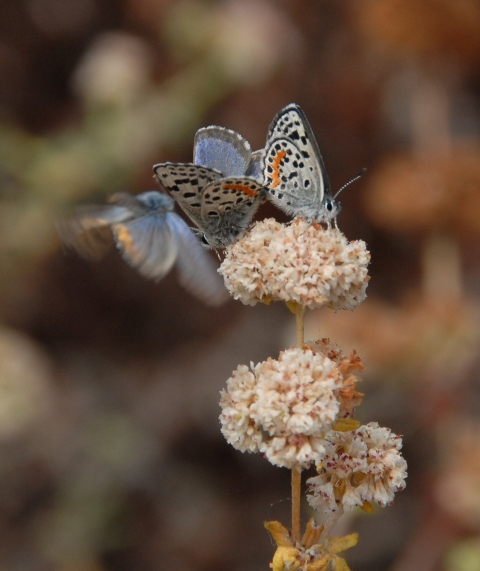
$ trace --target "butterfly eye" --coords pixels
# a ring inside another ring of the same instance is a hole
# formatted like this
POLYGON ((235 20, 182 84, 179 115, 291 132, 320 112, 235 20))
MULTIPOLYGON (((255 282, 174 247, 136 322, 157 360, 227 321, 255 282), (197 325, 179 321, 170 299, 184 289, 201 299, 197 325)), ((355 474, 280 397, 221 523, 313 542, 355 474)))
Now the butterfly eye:
POLYGON ((331 212, 333 210, 333 206, 331 202, 328 202, 326 206, 327 210, 331 212))
POLYGON ((202 236, 201 241, 204 246, 209 246, 209 243, 206 238, 205 234, 202 234, 202 236))

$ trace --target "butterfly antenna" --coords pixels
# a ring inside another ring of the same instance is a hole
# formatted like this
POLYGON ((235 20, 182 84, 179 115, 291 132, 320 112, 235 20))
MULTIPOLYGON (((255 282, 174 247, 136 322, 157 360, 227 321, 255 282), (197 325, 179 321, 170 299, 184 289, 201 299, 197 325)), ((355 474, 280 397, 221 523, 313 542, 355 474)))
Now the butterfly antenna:
POLYGON ((346 187, 347 187, 351 184, 359 179, 366 173, 367 169, 365 168, 363 168, 361 172, 356 176, 348 182, 341 187, 334 196, 335 199, 346 187))

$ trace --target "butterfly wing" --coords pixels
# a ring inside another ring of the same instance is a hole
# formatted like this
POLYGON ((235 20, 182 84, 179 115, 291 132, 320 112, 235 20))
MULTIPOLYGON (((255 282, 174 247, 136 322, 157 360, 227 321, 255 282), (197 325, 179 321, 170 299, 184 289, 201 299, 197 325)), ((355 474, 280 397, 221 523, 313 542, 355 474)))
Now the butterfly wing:
POLYGON ((195 237, 185 222, 175 213, 167 213, 168 225, 176 239, 178 249, 177 260, 178 279, 184 288, 196 297, 209 305, 215 306, 224 303, 229 296, 227 291, 212 259, 195 237))
POLYGON ((307 218, 316 218, 316 212, 322 203, 309 166, 306 162, 301 152, 289 139, 280 138, 272 141, 266 152, 264 168, 265 185, 274 203, 290 215, 301 215, 307 218))
POLYGON ((283 108, 275 117, 270 126, 267 138, 267 143, 272 140, 279 138, 287 138, 297 147, 311 170, 314 183, 318 183, 321 189, 320 194, 322 200, 325 193, 330 191, 330 183, 320 151, 313 131, 303 110, 298 104, 292 103, 283 108))
POLYGON ((253 178, 261 183, 263 183, 263 171, 264 165, 265 153, 264 149, 261 149, 252 153, 251 157, 244 175, 247 177, 253 178))
POLYGON ((203 230, 203 222, 201 213, 202 207, 201 197, 203 189, 210 183, 221 178, 222 176, 221 172, 213 169, 189 163, 171 163, 167 162, 154 165, 153 169, 158 180, 171 194, 172 196, 196 226, 203 230))
POLYGON ((275 117, 268 131, 264 169, 265 183, 274 202, 289 214, 300 215, 310 220, 326 218, 324 198, 331 197, 329 180, 314 134, 302 109, 296 104, 290 104, 281 110, 275 117))
POLYGON ((111 195, 108 199, 109 203, 128 208, 132 218, 138 218, 147 214, 155 212, 163 212, 174 209, 175 202, 170 196, 165 193, 161 193, 157 191, 148 191, 135 195, 124 192, 118 192, 111 195))
POLYGON ((130 218, 131 214, 128 208, 120 206, 84 206, 76 209, 75 214, 69 218, 61 220, 56 224, 57 230, 62 241, 66 246, 73 249, 80 255, 86 259, 92 261, 99 261, 104 257, 112 245, 113 242, 110 227, 112 223, 121 222, 130 218))
POLYGON ((231 177, 216 181, 208 185, 203 191, 201 212, 205 228, 209 229, 205 233, 205 237, 210 246, 214 248, 223 248, 233 243, 245 232, 261 201, 263 186, 253 179, 244 177, 235 178, 231 177))
POLYGON ((238 133, 232 130, 221 127, 211 126, 197 130, 194 140, 194 163, 218 170, 226 177, 234 177, 243 176, 247 168, 252 154, 250 144, 238 133))
POLYGON ((213 182, 205 188, 202 197, 202 203, 201 212, 203 218, 214 216, 248 212, 251 218, 256 211, 252 209, 258 203, 263 186, 254 179, 243 177, 229 177, 213 182))
POLYGON ((112 225, 112 230, 117 245, 127 263, 138 270, 143 276, 157 281, 163 278, 169 271, 175 262, 177 255, 177 243, 174 235, 167 221, 166 212, 157 212, 138 218, 112 225))

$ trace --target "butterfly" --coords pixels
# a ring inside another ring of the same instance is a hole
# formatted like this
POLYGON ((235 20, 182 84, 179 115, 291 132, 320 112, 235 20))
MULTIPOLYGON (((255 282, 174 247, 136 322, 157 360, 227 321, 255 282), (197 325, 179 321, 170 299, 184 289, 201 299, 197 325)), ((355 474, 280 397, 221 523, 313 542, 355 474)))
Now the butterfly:
POLYGON ((264 195, 264 189, 262 184, 263 150, 252 152, 249 144, 239 133, 222 127, 210 126, 197 131, 194 141, 194 163, 160 163, 153 166, 156 178, 169 192, 200 231, 203 243, 214 249, 227 247, 235 242, 247 229, 264 195))
POLYGON ((310 222, 329 222, 339 214, 341 207, 332 195, 329 180, 317 142, 305 114, 299 105, 292 103, 283 108, 274 118, 269 128, 264 154, 263 173, 265 186, 268 192, 267 197, 278 207, 290 215, 303 217, 310 222))
POLYGON ((115 193, 109 199, 110 204, 102 206, 86 206, 79 208, 71 218, 60 221, 57 226, 61 238, 65 244, 87 259, 97 261, 107 253, 113 238, 125 261, 145 277, 159 282, 176 264, 179 281, 186 290, 209 305, 219 305, 229 298, 221 278, 217 273, 214 262, 184 221, 174 211, 174 200, 168 195, 155 191, 149 191, 136 195, 125 193, 115 193))

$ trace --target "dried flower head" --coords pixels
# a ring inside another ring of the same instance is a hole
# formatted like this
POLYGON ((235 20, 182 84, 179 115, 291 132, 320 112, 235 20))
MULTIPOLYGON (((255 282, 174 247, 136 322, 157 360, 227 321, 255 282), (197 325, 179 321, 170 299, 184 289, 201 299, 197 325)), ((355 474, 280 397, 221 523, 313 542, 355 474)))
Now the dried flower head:
POLYGON ((342 407, 341 393, 344 389, 344 379, 341 368, 336 362, 320 352, 307 349, 294 348, 280 353, 279 360, 270 359, 249 368, 244 365, 239 366, 227 383, 227 390, 221 392, 221 416, 222 432, 229 443, 239 450, 263 453, 272 464, 280 466, 305 468, 324 457, 324 436, 336 420, 342 407))
POLYGON ((314 342, 307 342, 307 347, 311 347, 316 352, 320 352, 336 363, 343 378, 342 387, 338 393, 338 397, 340 401, 340 407, 339 418, 348 418, 353 417, 355 408, 361 404, 364 394, 356 391, 356 385, 359 379, 354 373, 356 371, 362 371, 365 369, 360 358, 356 353, 356 351, 352 351, 349 357, 346 357, 338 345, 330 342, 329 338, 324 338, 314 342))
POLYGON ((51 413, 54 401, 51 383, 52 372, 50 363, 44 352, 26 336, 15 331, 2 327, 0 331, 0 440, 14 438, 26 433, 35 434, 33 428, 40 422, 44 421, 51 413))
POLYGON ((480 148, 476 145, 457 145, 448 156, 435 152, 419 156, 404 154, 391 157, 380 166, 371 180, 366 196, 366 209, 373 222, 381 227, 407 234, 433 229, 442 231, 446 229, 467 236, 477 236, 479 231, 480 201, 478 190, 480 182, 480 148))
POLYGON ((308 480, 312 494, 308 497, 309 504, 315 509, 324 512, 334 512, 340 505, 345 511, 374 502, 383 507, 393 502, 395 492, 402 490, 405 486, 407 464, 399 451, 402 446, 402 439, 387 428, 379 427, 378 423, 373 422, 350 432, 331 431, 326 435, 325 452, 318 469, 319 475, 308 480))
POLYGON ((324 229, 318 223, 309 224, 298 217, 289 225, 280 224, 273 219, 266 219, 258 223, 240 240, 226 250, 226 257, 219 269, 231 294, 245 304, 254 306, 259 300, 267 303, 274 301, 294 302, 311 309, 327 305, 333 309, 354 309, 366 296, 366 289, 369 279, 367 271, 370 255, 363 241, 348 242, 345 236, 337 229, 324 229))
POLYGON ((436 500, 440 507, 464 528, 476 531, 480 530, 480 445, 478 437, 480 426, 478 421, 457 416, 452 416, 449 420, 445 420, 437 426, 438 449, 440 453, 439 465, 434 490, 436 500))
POLYGON ((460 2, 452 2, 441 0, 423 0, 419 2, 415 0, 367 0, 358 6, 357 21, 367 37, 375 46, 382 45, 390 51, 394 52, 396 57, 415 57, 432 58, 453 57, 458 65, 476 63, 480 50, 480 7, 476 0, 464 0, 460 2))

